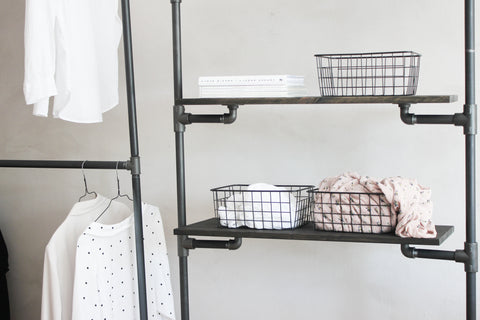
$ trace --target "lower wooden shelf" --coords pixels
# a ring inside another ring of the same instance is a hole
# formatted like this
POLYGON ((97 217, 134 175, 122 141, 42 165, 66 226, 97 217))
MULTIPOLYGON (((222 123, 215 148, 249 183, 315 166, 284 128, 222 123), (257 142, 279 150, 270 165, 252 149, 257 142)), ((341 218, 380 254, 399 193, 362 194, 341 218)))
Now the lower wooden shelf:
POLYGON ((234 228, 236 229, 222 227, 218 225, 218 219, 212 218, 207 220, 202 221, 174 229, 174 235, 202 236, 221 237, 244 238, 279 239, 292 240, 303 240, 324 241, 347 242, 374 243, 401 244, 424 245, 440 245, 454 232, 454 226, 436 225, 437 237, 429 239, 419 238, 401 238, 393 233, 379 234, 368 234, 340 232, 331 232, 314 230, 311 222, 299 228, 291 230, 261 230, 245 228, 234 228))

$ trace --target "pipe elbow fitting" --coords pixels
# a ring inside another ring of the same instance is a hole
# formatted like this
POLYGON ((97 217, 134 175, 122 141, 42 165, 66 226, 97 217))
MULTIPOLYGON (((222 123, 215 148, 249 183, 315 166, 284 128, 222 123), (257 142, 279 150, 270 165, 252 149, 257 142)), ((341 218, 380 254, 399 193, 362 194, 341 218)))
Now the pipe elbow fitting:
POLYGON ((416 249, 412 247, 411 247, 407 244, 402 244, 401 247, 401 251, 403 255, 409 258, 416 258, 417 254, 416 253, 416 249))
POLYGON ((401 105, 400 108, 400 117, 403 122, 409 125, 412 125, 416 123, 416 115, 411 113, 409 113, 409 107, 411 106, 405 106, 401 105))
POLYGON ((228 249, 231 250, 235 250, 240 248, 242 244, 242 238, 234 238, 234 240, 229 240, 227 246, 228 249))
POLYGON ((225 113, 223 116, 222 122, 225 124, 229 124, 234 123, 237 117, 237 113, 238 105, 228 105, 229 113, 225 113))

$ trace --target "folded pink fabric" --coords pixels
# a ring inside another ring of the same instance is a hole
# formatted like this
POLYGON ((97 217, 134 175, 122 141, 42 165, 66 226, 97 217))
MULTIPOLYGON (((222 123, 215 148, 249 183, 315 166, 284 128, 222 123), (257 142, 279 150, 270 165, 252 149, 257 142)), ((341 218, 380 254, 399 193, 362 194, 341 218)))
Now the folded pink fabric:
POLYGON ((398 236, 404 237, 431 238, 436 236, 436 229, 430 220, 432 213, 431 193, 430 189, 421 186, 414 180, 398 177, 384 179, 380 181, 367 176, 363 177, 355 173, 346 173, 339 176, 324 179, 320 184, 319 191, 315 196, 314 217, 315 228, 322 230, 352 232, 375 233, 391 232, 394 228, 398 236))
POLYGON ((435 227, 431 220, 433 208, 431 200, 431 190, 418 184, 416 180, 398 177, 384 179, 378 183, 387 200, 391 203, 392 208, 397 214, 397 224, 395 233, 399 236, 403 237, 426 238, 435 238, 437 234, 435 227))

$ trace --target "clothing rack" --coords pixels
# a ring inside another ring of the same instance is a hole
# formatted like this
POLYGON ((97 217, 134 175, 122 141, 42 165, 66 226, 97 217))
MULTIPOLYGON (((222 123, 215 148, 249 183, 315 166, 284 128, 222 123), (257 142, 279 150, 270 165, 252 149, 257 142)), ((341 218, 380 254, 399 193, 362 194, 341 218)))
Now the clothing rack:
POLYGON ((0 167, 17 168, 40 168, 63 169, 110 169, 114 170, 119 169, 130 170, 132 177, 132 186, 134 217, 135 238, 139 303, 140 319, 147 320, 147 311, 144 256, 141 197, 140 174, 140 161, 138 143, 135 91, 134 80, 133 56, 129 0, 121 0, 123 32, 123 42, 125 63, 129 131, 131 158, 127 161, 81 161, 59 160, 0 160, 0 167))

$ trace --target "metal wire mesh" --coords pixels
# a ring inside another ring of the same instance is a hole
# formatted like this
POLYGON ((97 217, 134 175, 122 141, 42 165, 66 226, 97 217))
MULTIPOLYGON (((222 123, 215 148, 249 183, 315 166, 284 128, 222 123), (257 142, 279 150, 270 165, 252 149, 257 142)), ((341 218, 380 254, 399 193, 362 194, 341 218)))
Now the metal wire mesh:
POLYGON ((314 228, 318 230, 347 232, 368 233, 384 233, 393 231, 396 224, 396 215, 387 201, 383 193, 366 193, 314 191, 314 197, 313 216, 314 228))
POLYGON ((220 226, 231 228, 245 227, 259 229, 291 229, 299 227, 309 221, 309 217, 312 195, 310 191, 314 189, 314 186, 300 185, 280 185, 274 186, 283 190, 249 190, 248 185, 236 184, 212 189, 215 217, 218 218, 220 226))
POLYGON ((359 53, 349 54, 319 54, 315 55, 316 59, 320 90, 322 96, 363 96, 406 95, 415 95, 417 87, 418 81, 420 62, 420 54, 410 51, 398 51, 394 52, 359 53))

